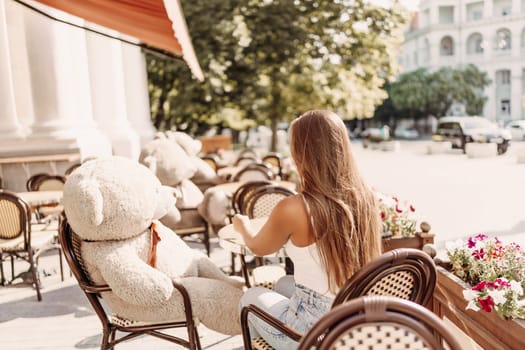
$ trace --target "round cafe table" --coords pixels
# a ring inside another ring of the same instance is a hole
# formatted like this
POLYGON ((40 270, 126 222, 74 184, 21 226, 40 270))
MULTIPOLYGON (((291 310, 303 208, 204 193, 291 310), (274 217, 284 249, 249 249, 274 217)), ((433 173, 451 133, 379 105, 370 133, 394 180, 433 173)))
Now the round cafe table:
MULTIPOLYGON (((235 254, 239 255, 241 263, 241 270, 247 287, 250 287, 250 283, 248 271, 244 257, 247 255, 254 255, 245 244, 241 234, 235 230, 233 224, 230 224, 225 226, 218 231, 219 245, 223 248, 235 254)), ((258 218, 250 219, 251 228, 258 232, 264 225, 269 217, 258 218)))
POLYGON ((62 200, 63 192, 61 191, 31 191, 27 192, 17 192, 18 197, 19 196, 32 207, 55 204, 59 204, 62 200))

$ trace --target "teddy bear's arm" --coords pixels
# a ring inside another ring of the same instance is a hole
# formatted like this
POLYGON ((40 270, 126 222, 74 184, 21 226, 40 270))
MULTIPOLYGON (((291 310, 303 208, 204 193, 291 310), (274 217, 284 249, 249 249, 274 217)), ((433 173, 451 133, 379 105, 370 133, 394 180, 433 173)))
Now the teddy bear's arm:
POLYGON ((173 292, 173 284, 169 277, 163 273, 150 266, 142 260, 130 249, 120 249, 105 256, 99 265, 100 272, 108 285, 109 285, 115 295, 130 303, 135 305, 158 306, 166 302, 171 296, 173 292))

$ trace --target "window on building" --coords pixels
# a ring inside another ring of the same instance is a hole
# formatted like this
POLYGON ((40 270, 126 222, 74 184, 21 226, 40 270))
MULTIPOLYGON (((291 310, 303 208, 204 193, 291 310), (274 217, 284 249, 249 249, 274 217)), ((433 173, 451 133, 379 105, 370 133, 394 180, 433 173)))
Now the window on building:
POLYGON ((440 55, 443 56, 452 56, 454 53, 454 45, 452 37, 448 36, 446 36, 441 40, 440 45, 440 55))
POLYGON ((510 70, 500 70, 496 72, 496 83, 499 85, 510 85, 510 76, 511 78, 510 70))
POLYGON ((483 9, 484 5, 482 0, 478 2, 472 3, 466 5, 466 9, 467 15, 466 17, 468 21, 474 21, 482 19, 483 13, 483 9))
POLYGON ((502 99, 500 102, 500 111, 502 115, 510 115, 511 113, 511 107, 510 100, 508 99, 502 99))
POLYGON ((493 15, 497 17, 498 16, 506 16, 511 15, 512 11, 512 4, 513 0, 492 0, 493 6, 493 15))
POLYGON ((479 54, 483 53, 484 50, 483 39, 482 35, 479 33, 473 33, 468 37, 467 42, 467 53, 470 54, 479 54))
POLYGON ((417 51, 413 53, 413 61, 416 66, 418 65, 418 55, 417 51))
POLYGON ((496 32, 495 45, 495 49, 498 50, 504 51, 505 50, 510 50, 511 48, 511 35, 510 30, 506 29, 501 29, 496 32))
POLYGON ((525 28, 524 28, 521 33, 521 37, 520 44, 522 45, 520 45, 522 49, 525 49, 525 28))
POLYGON ((439 23, 442 24, 450 24, 454 22, 454 6, 440 6, 439 9, 439 23))

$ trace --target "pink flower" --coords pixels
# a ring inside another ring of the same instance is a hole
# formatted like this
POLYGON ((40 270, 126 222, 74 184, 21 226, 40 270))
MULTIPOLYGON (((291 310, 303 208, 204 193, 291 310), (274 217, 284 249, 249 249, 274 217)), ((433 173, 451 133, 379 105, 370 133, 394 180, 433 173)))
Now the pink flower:
POLYGON ((495 305, 493 300, 491 296, 487 296, 486 299, 478 298, 478 302, 482 310, 486 312, 491 312, 493 306, 495 305))
POLYGON ((385 220, 387 216, 385 212, 382 211, 381 214, 381 219, 384 220, 385 220))
POLYGON ((484 249, 478 249, 480 250, 475 250, 472 252, 472 256, 476 259, 481 260, 485 257, 485 254, 484 249))
POLYGON ((403 212, 396 203, 395 210, 398 214, 399 212, 399 214, 403 212))
POLYGON ((475 291, 480 291, 484 290, 487 284, 487 282, 486 281, 482 281, 480 282, 473 287, 471 289, 475 291))
POLYGON ((410 205, 409 209, 410 207, 410 211, 415 212, 415 209, 413 205, 410 205))

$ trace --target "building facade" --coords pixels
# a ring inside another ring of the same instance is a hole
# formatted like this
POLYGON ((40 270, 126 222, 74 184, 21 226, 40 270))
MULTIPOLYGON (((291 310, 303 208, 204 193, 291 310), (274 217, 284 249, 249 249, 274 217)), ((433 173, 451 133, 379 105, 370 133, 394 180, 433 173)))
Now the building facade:
MULTIPOLYGON (((142 144, 152 139, 156 131, 151 122, 147 84, 147 75, 144 55, 138 47, 66 24, 58 22, 11 1, 0 0, 0 175, 4 188, 16 191, 23 191, 26 178, 36 173, 42 172, 62 174, 72 161, 78 162, 92 156, 118 155, 138 159, 142 144), (46 161, 47 156, 53 161, 46 161), (60 154, 65 155, 61 161, 60 154)), ((85 25, 82 19, 45 7, 46 12, 60 19, 81 26, 85 25)), ((45 9, 40 4, 32 2, 33 6, 45 9)), ((119 38, 119 33, 108 33, 119 38)), ((108 29, 96 28, 107 33, 108 29)))
MULTIPOLYGON (((399 60, 403 73, 422 67, 437 69, 444 66, 457 66, 471 63, 487 73, 492 82, 484 91, 488 99, 483 112, 486 118, 502 123, 518 119, 525 119, 525 0, 421 0, 419 7, 407 29, 399 60)), ((451 114, 464 114, 462 106, 453 106, 451 114)))

